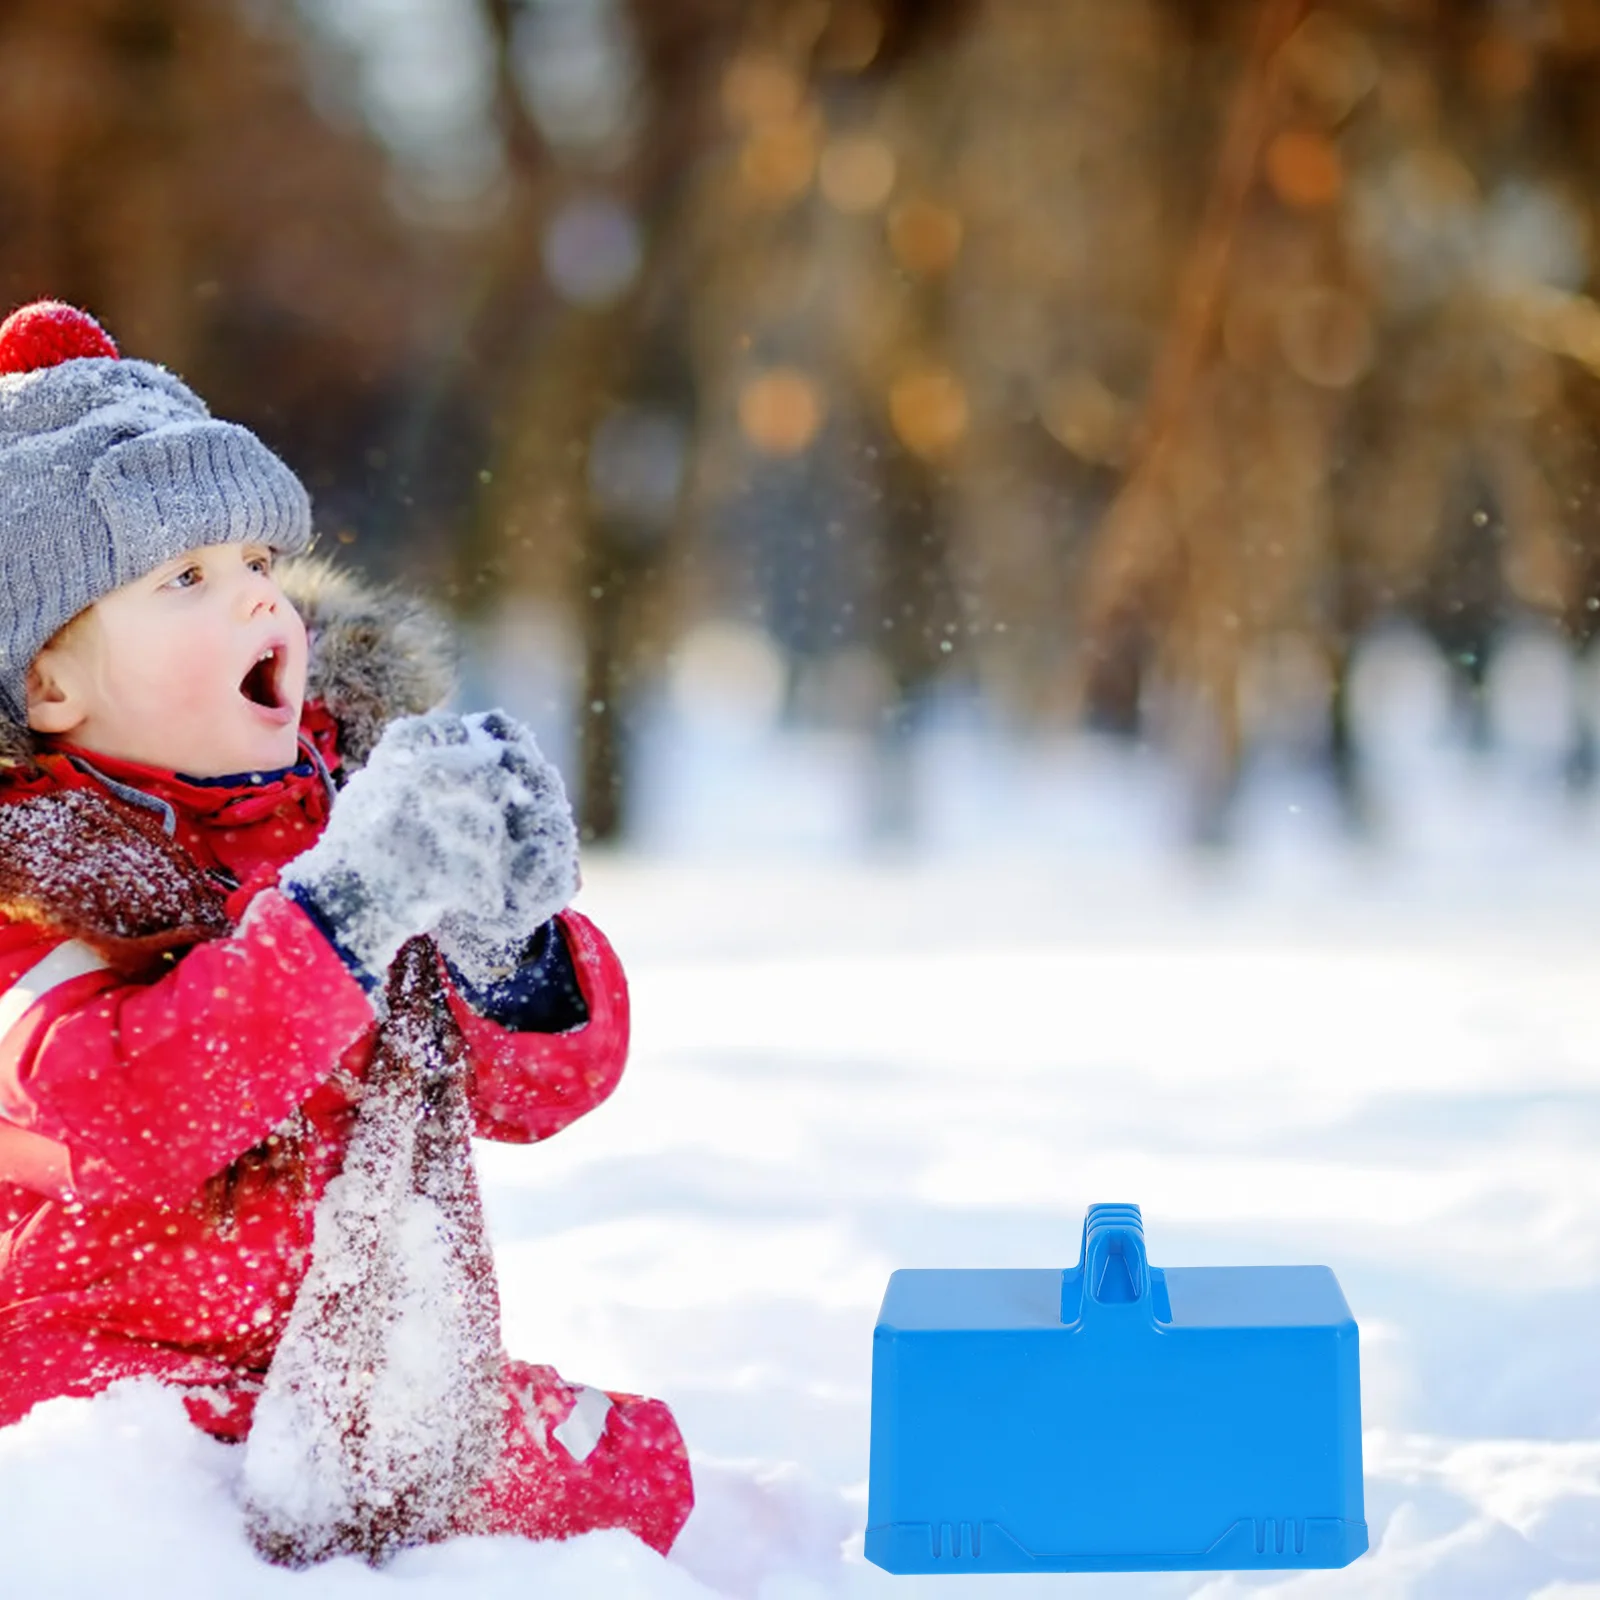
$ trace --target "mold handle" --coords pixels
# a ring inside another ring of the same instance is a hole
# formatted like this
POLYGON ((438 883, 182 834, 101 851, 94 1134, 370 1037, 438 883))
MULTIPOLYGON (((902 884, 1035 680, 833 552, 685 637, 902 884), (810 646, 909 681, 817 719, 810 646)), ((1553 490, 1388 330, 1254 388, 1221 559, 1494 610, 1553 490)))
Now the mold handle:
POLYGON ((1103 1203, 1091 1206, 1085 1216, 1078 1268, 1063 1275, 1062 1322, 1087 1324, 1093 1320, 1117 1315, 1126 1307, 1141 1307, 1145 1316, 1152 1314, 1151 1281, 1140 1211, 1136 1205, 1103 1203))

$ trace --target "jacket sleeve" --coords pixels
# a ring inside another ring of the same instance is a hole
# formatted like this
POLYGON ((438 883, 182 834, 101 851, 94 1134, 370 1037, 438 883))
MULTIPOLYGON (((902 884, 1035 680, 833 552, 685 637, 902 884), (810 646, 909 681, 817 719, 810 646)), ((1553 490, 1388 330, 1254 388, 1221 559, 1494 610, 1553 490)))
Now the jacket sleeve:
POLYGON ((304 913, 274 889, 255 897, 234 935, 197 946, 152 983, 127 982, 97 963, 88 948, 14 921, 0 926, 0 1083, 0 1179, 97 1203, 136 1198, 172 1203, 191 1197, 206 1178, 258 1143, 315 1090, 375 1020, 366 995, 304 913))
POLYGON ((467 977, 442 949, 447 975, 474 1014, 517 1032, 563 1033, 586 1023, 589 1015, 566 938, 556 917, 551 918, 524 944, 514 968, 487 979, 467 977))
POLYGON ((446 982, 452 1011, 466 1041, 476 1135, 505 1142, 528 1143, 547 1138, 603 1101, 614 1090, 625 1063, 629 1036, 629 1007, 626 981, 618 958, 600 931, 581 914, 565 910, 556 919, 580 989, 587 1020, 579 1026, 558 1033, 519 1031, 477 1014, 454 983, 446 982))

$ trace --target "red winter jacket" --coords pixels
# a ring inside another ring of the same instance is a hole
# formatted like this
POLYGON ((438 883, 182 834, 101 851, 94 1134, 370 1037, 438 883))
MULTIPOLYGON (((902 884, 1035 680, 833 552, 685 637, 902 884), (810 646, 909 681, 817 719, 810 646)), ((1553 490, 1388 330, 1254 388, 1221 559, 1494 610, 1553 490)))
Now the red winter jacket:
MULTIPOLYGON (((85 946, 24 918, 0 916, 0 1425, 49 1397, 93 1393, 119 1377, 147 1373, 177 1384, 251 1389, 269 1365, 308 1262, 312 1208, 340 1166, 376 1024, 364 992, 306 913, 272 886, 278 870, 320 834, 330 802, 313 763, 261 784, 203 784, 95 756, 91 763, 109 786, 56 752, 25 778, 0 777, 0 804, 56 789, 91 787, 137 804, 121 785, 170 806, 178 840, 204 869, 241 885, 228 904, 236 931, 196 946, 152 982, 120 981, 85 946), (212 1178, 265 1141, 299 1107, 304 1176, 245 1162, 219 1215, 212 1178)), ((517 1032, 477 1014, 454 986, 448 992, 469 1053, 469 1091, 479 1136, 516 1143, 544 1139, 595 1106, 614 1089, 627 1051, 628 1007, 622 968, 601 933, 570 911, 558 923, 589 1019, 565 1033, 517 1032)), ((334 757, 332 723, 313 705, 305 725, 326 757, 334 757)), ((216 1432, 242 1434, 248 1412, 224 1403, 216 1432)))

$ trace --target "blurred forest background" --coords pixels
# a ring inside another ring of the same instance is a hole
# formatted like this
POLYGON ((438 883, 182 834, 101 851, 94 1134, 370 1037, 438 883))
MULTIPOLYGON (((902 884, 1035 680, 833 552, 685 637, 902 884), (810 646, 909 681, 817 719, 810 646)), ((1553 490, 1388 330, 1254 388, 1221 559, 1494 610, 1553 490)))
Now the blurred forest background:
MULTIPOLYGON (((1348 705, 1360 643, 1403 619, 1447 662, 1463 741, 1490 739, 1483 689, 1508 628, 1541 627, 1580 671, 1600 623, 1599 0, 4 0, 0 5, 0 302, 65 297, 101 315, 127 352, 162 360, 280 449, 313 489, 324 541, 377 575, 423 584, 479 630, 545 629, 569 655, 573 778, 592 837, 627 837, 638 798, 638 730, 674 671, 738 678, 762 640, 790 720, 858 730, 878 764, 877 829, 915 830, 911 754, 931 707, 964 696, 1022 730, 1088 728, 1161 748, 1185 778, 1194 833, 1223 838, 1242 771, 1268 745, 1322 771, 1352 825, 1366 815, 1363 751, 1348 705)), ((1588 699, 1569 697, 1555 783, 1592 784, 1597 752, 1588 699)))

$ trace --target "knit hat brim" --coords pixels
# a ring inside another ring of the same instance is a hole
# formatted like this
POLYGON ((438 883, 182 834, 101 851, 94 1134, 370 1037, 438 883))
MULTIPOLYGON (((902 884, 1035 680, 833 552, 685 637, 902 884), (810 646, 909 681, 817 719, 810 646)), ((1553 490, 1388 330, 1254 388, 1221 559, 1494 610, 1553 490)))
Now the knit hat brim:
POLYGON ((302 553, 312 541, 309 499, 296 476, 248 430, 233 424, 209 420, 171 424, 139 435, 107 451, 95 463, 88 476, 88 497, 105 519, 111 543, 113 572, 119 587, 188 549, 219 543, 258 543, 286 555, 302 553))

